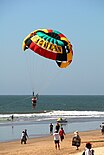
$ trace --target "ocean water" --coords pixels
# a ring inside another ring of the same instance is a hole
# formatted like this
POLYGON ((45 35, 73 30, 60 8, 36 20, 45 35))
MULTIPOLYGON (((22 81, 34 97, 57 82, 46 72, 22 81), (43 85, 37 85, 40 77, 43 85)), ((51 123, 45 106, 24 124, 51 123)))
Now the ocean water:
POLYGON ((59 116, 68 117, 85 117, 104 117, 104 96, 76 96, 63 96, 57 95, 39 96, 39 98, 36 106, 35 109, 32 107, 32 103, 31 102, 32 96, 24 96, 20 95, 22 96, 0 96, 0 119, 6 118, 10 119, 9 118, 13 113, 15 117, 16 120, 16 117, 22 117, 22 118, 26 116, 26 117, 31 118, 33 117, 35 119, 48 119, 48 117, 53 119, 59 116), (42 118, 41 117, 42 115, 42 118))
POLYGON ((71 132, 75 130, 84 131, 90 130, 99 129, 100 123, 103 122, 104 118, 104 96, 96 96, 98 95, 93 96, 89 96, 85 95, 79 96, 75 95, 71 96, 53 95, 43 95, 45 96, 40 95, 36 105, 35 110, 32 106, 31 102, 32 96, 27 95, 25 96, 21 95, 21 96, 8 96, 3 95, 5 96, 0 96, 0 141, 6 141, 20 139, 22 130, 27 129, 31 138, 33 137, 37 137, 49 135, 49 123, 52 122, 55 128, 55 125, 58 117, 66 118, 68 122, 68 123, 64 124, 64 128, 66 132, 66 133, 71 132), (11 118, 11 114, 12 115, 14 116, 14 120, 12 122, 11 118))

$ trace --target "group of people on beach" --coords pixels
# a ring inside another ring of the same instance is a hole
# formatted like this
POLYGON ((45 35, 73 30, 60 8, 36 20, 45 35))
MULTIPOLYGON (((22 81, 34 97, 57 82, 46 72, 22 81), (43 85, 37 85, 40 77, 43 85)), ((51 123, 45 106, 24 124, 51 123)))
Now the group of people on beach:
POLYGON ((63 141, 65 133, 63 127, 57 122, 56 126, 55 127, 54 134, 53 131, 53 125, 54 124, 50 123, 50 135, 53 135, 54 137, 55 148, 58 149, 56 148, 60 149, 60 140, 63 141))
MULTIPOLYGON (((60 151, 60 139, 62 143, 62 141, 63 141, 65 133, 63 127, 61 126, 60 128, 60 123, 59 125, 58 121, 55 127, 54 134, 53 131, 53 125, 54 124, 50 123, 50 133, 52 136, 52 133, 54 137, 55 149, 57 149, 57 147, 60 151)), ((76 131, 75 130, 74 135, 72 139, 72 146, 76 146, 76 150, 78 150, 81 144, 81 139, 79 135, 79 133, 80 132, 76 131)), ((81 154, 84 155, 94 155, 94 149, 93 151, 91 143, 86 143, 85 149, 83 153, 81 154)))
MULTIPOLYGON (((62 142, 64 138, 65 132, 62 126, 57 122, 57 123, 56 125, 53 133, 53 129, 53 125, 54 124, 50 123, 50 134, 53 135, 54 139, 55 148, 57 151, 57 147, 60 151, 60 141, 62 142)), ((72 146, 76 146, 76 150, 78 150, 81 144, 81 139, 78 131, 76 131, 75 130, 74 135, 72 139, 72 146)), ((83 155, 94 155, 94 149, 93 151, 91 143, 86 143, 85 150, 82 154, 83 155)), ((27 130, 26 129, 22 131, 21 140, 21 144, 24 144, 22 143, 26 144, 27 142, 27 138, 29 137, 27 133, 27 130)))

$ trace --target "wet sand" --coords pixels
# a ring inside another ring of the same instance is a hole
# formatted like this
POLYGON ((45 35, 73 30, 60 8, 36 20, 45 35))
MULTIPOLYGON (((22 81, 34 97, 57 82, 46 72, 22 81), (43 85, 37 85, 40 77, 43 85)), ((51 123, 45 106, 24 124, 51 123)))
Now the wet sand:
POLYGON ((56 150, 54 146, 53 136, 44 137, 42 138, 38 138, 28 139, 27 144, 20 144, 20 141, 6 142, 1 142, 0 145, 0 155, 79 155, 83 152, 86 142, 91 142, 96 155, 103 155, 104 153, 104 137, 99 130, 93 130, 95 131, 81 132, 80 131, 81 142, 82 142, 80 147, 77 151, 75 147, 71 145, 72 137, 73 137, 73 133, 67 134, 66 133, 65 138, 63 142, 60 142, 61 149, 60 150, 56 150))

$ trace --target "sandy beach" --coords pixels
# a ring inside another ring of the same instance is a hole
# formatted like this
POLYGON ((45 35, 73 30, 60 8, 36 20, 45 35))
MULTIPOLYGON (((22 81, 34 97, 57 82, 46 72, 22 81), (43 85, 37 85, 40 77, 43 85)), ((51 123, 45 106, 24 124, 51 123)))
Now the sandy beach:
POLYGON ((104 153, 104 137, 99 130, 94 130, 96 131, 80 132, 81 142, 82 140, 81 147, 77 151, 76 148, 71 145, 71 141, 73 136, 73 133, 64 135, 66 136, 63 142, 60 142, 61 148, 60 150, 55 150, 54 146, 53 137, 54 136, 50 136, 41 138, 28 139, 27 144, 20 144, 20 141, 6 142, 1 142, 0 145, 0 155, 35 155, 33 154, 38 155, 79 155, 83 152, 86 142, 91 142, 94 150, 95 151, 95 155, 103 155, 104 153))

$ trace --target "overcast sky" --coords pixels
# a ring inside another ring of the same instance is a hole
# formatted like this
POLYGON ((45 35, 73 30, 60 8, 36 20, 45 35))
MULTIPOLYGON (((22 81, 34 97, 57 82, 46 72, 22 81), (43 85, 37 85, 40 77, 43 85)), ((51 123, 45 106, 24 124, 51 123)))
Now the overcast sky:
POLYGON ((56 95, 104 95, 104 0, 40 0, 28 0, 30 1, 22 0, 0 0, 0 95, 23 95, 32 94, 33 90, 41 95, 43 94, 56 95), (73 46, 73 60, 70 66, 65 69, 60 69, 57 65, 55 61, 49 60, 38 55, 28 50, 25 53, 22 49, 22 43, 24 38, 31 32, 40 28, 54 29, 64 34, 70 41, 73 46))

